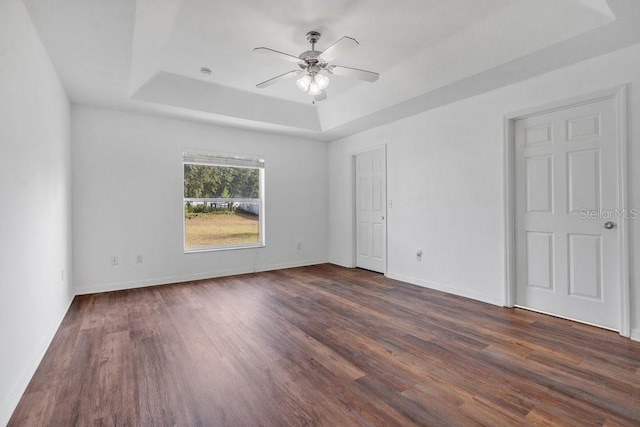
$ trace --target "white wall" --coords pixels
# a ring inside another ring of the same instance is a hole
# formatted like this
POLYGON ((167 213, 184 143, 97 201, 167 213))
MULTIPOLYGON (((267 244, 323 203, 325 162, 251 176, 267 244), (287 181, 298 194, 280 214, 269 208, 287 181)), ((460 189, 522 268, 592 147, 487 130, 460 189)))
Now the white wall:
MULTIPOLYGON (((388 276, 497 304, 504 303, 505 268, 503 178, 504 135, 503 120, 505 115, 524 109, 570 98, 618 85, 630 83, 629 110, 629 152, 631 207, 640 208, 640 153, 637 147, 637 137, 640 133, 640 122, 635 116, 640 109, 640 44, 571 66, 529 80, 455 103, 333 142, 329 147, 330 206, 330 261, 351 267, 354 262, 352 252, 353 243, 351 177, 351 155, 356 151, 383 144, 388 146, 388 199, 393 201, 393 207, 388 210, 388 276), (416 261, 415 251, 423 249, 423 261, 416 261)), ((640 339, 640 239, 640 224, 636 221, 631 223, 632 243, 632 331, 635 338, 640 339)))
POLYGON ((72 141, 75 287, 78 293, 85 293, 194 279, 325 262, 328 258, 328 234, 327 211, 328 188, 326 143, 296 138, 83 106, 72 106, 72 141), (182 151, 186 148, 264 156, 266 167, 266 247, 249 249, 183 254, 183 178, 182 151), (113 254, 119 257, 119 266, 111 266, 110 258, 113 254), (136 254, 143 254, 143 264, 135 264, 136 254))
POLYGON ((0 255, 0 363, 0 425, 6 424, 58 327, 72 299, 71 266, 71 211, 69 102, 21 0, 3 0, 0 4, 0 255))

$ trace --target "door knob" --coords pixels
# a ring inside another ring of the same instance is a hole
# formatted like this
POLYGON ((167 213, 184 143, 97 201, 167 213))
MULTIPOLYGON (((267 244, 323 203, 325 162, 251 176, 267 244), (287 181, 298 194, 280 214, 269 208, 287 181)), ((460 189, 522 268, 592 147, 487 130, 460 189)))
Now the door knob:
POLYGON ((384 220, 386 218, 383 216, 382 215, 381 220, 384 220))
POLYGON ((607 229, 613 229, 615 227, 615 223, 611 221, 607 221, 606 223, 605 221, 604 228, 607 229))

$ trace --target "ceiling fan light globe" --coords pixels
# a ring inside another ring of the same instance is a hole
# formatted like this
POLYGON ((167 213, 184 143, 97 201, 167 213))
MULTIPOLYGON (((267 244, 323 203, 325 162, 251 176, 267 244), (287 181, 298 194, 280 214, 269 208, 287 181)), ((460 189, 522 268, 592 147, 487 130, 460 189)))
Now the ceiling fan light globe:
POLYGON ((299 89, 305 92, 307 92, 309 89, 310 84, 312 80, 310 76, 306 75, 301 78, 297 80, 297 85, 299 89))
POLYGON ((316 96, 322 93, 322 91, 319 86, 315 81, 312 81, 309 86, 309 92, 308 90, 309 95, 316 96))
POLYGON ((326 89, 329 84, 329 78, 321 74, 319 74, 315 76, 315 80, 320 90, 322 90, 326 89))

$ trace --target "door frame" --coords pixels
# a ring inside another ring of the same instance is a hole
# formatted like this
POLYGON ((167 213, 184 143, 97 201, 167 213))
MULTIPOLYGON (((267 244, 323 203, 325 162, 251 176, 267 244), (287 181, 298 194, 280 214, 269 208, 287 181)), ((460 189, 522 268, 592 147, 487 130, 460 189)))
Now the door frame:
POLYGON ((356 159, 357 155, 381 149, 384 151, 385 175, 384 180, 385 194, 386 198, 384 202, 385 204, 385 243, 384 252, 385 256, 384 271, 384 276, 387 276, 388 270, 388 209, 387 160, 387 144, 381 144, 359 149, 349 153, 351 168, 351 202, 352 218, 351 222, 352 228, 352 259, 351 268, 357 268, 357 224, 356 215, 357 211, 356 182, 356 159))
MULTIPOLYGON (((616 208, 628 213, 628 176, 627 153, 628 141, 627 110, 627 93, 629 89, 629 84, 606 89, 561 101, 530 108, 505 115, 503 120, 504 132, 504 165, 503 169, 504 195, 505 263, 504 307, 514 307, 516 288, 516 255, 515 238, 516 234, 515 207, 515 136, 514 125, 517 120, 536 115, 548 113, 581 105, 609 99, 613 99, 616 112, 617 130, 616 153, 617 175, 617 189, 616 208)), ((619 235, 618 250, 620 255, 618 264, 620 283, 620 322, 619 335, 630 338, 631 329, 630 320, 629 250, 629 230, 627 214, 618 219, 618 231, 619 235)))

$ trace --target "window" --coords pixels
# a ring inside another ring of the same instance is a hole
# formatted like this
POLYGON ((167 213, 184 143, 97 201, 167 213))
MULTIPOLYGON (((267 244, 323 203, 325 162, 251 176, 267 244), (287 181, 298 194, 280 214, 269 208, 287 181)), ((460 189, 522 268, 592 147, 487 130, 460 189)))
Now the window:
POLYGON ((264 160, 259 158, 245 158, 233 156, 215 156, 189 152, 184 152, 183 157, 184 179, 184 252, 196 252, 200 251, 264 246, 264 160))

